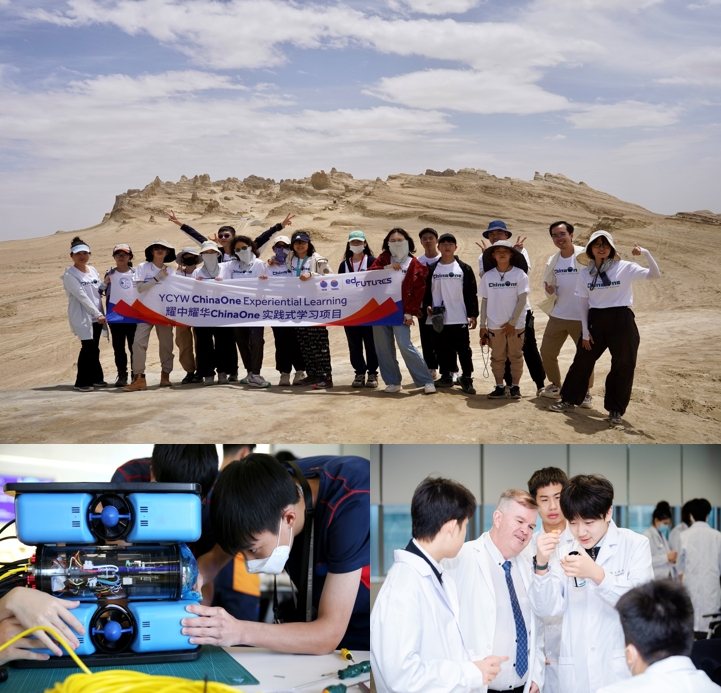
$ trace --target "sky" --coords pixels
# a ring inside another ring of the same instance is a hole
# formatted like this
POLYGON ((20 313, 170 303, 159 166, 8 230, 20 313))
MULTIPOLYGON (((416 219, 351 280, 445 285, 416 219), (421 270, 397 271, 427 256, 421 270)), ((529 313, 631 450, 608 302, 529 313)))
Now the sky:
POLYGON ((113 206, 115 195, 151 182, 209 173, 212 180, 253 174, 276 179, 299 178, 334 167, 360 178, 469 167, 530 181, 537 172, 558 173, 662 214, 708 209, 721 214, 721 0, 348 0, 344 2, 295 2, 273 0, 0 0, 0 240, 35 237, 97 224, 113 206))

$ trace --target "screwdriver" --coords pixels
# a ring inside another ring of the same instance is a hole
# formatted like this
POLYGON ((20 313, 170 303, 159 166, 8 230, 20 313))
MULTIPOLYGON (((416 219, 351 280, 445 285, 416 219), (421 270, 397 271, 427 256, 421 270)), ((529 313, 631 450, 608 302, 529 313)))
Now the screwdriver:
POLYGON ((355 663, 355 661, 353 657, 353 654, 346 648, 342 648, 341 651, 341 656, 345 659, 355 663))

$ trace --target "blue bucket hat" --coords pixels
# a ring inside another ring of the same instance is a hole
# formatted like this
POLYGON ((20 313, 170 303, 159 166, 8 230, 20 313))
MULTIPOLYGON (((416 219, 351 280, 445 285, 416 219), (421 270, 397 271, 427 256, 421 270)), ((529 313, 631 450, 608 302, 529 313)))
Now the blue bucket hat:
POLYGON ((512 234, 507 228, 505 223, 501 220, 494 220, 489 223, 488 229, 482 233, 484 238, 488 239, 490 231, 497 230, 502 230, 508 233, 507 238, 510 238, 512 234))

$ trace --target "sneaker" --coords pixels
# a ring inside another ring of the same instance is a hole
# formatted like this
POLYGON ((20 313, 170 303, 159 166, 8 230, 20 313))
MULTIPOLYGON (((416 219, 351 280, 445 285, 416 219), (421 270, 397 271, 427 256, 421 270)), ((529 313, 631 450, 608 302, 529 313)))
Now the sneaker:
POLYGON ((575 405, 569 402, 568 402, 562 400, 549 406, 549 410, 557 412, 569 412, 575 410, 575 405))
POLYGON ((438 376, 438 373, 436 369, 429 369, 428 371, 430 376, 435 380, 438 376))
POLYGON ((313 389, 328 389, 333 387, 333 382, 331 376, 327 376, 322 378, 313 385, 313 389))
POLYGON ((355 388, 360 388, 364 387, 365 383, 365 374, 356 374, 354 379, 352 383, 352 387, 355 388))
POLYGON ((238 382, 238 376, 237 372, 235 373, 230 373, 228 376, 229 383, 230 382, 238 382))
POLYGON ((251 374, 248 372, 245 377, 242 378, 238 380, 239 384, 249 384, 249 378, 251 374))
POLYGON ((227 384, 229 381, 228 374, 223 372, 218 372, 218 384, 227 384))
POLYGON ((435 382, 435 386, 442 388, 453 387, 454 383, 454 379, 452 374, 444 375, 439 379, 435 382))
POLYGON ((397 393, 401 391, 402 389, 402 385, 400 384, 390 384, 392 385, 387 385, 385 389, 384 388, 384 392, 389 393, 397 393))
POLYGON ((593 406, 592 401, 592 396, 590 393, 586 393, 586 397, 585 395, 583 402, 579 405, 582 408, 590 409, 593 406))
POLYGON ((622 414, 616 411, 610 411, 608 418, 610 425, 622 425, 623 421, 622 414))
POLYGON ((310 374, 300 379, 294 377, 293 385, 306 386, 311 386, 318 382, 320 379, 317 375, 310 374))
POLYGON ((181 385, 188 384, 190 384, 194 382, 195 374, 194 372, 186 372, 186 373, 185 377, 181 380, 181 385))
POLYGON ((296 370, 292 384, 293 386, 302 385, 306 377, 306 372, 303 370, 299 370, 301 371, 296 370))
POLYGON ((267 388, 271 386, 270 382, 265 380, 261 375, 257 374, 249 374, 247 377, 247 382, 250 387, 259 388, 267 388))
POLYGON ((210 375, 212 376, 207 376, 203 377, 203 385, 206 386, 211 386, 215 384, 215 381, 214 376, 210 375))
POLYGON ((514 385, 510 389, 510 398, 513 399, 521 399, 522 397, 519 386, 514 385))
POLYGON ((378 375, 369 373, 366 381, 365 388, 378 388, 378 375))
POLYGON ((108 387, 108 384, 105 380, 93 383, 93 387, 98 388, 103 388, 108 387))
POLYGON ((194 383, 198 383, 203 382, 203 376, 201 376, 197 371, 193 376, 192 382, 194 383))
POLYGON ((561 388, 551 383, 544 388, 540 389, 537 393, 538 396, 550 398, 556 398, 560 397, 561 388))
POLYGON ((80 392, 90 392, 94 391, 94 387, 90 386, 74 386, 73 389, 80 392))
POLYGON ((487 398, 492 399, 500 399, 508 397, 506 393, 506 388, 502 385, 496 385, 493 391, 487 394, 487 398))
POLYGON ((451 374, 453 379, 454 384, 458 382, 460 377, 458 372, 455 372, 451 374))
POLYGON ((290 377, 290 373, 282 373, 281 372, 280 377, 278 384, 280 387, 284 387, 292 385, 291 384, 290 377))
POLYGON ((433 394, 437 392, 436 388, 434 384, 435 383, 426 383, 424 386, 424 394, 433 394))
POLYGON ((476 391, 473 386, 473 382, 472 378, 468 377, 460 376, 459 383, 463 391, 471 395, 475 395, 476 391))
POLYGON ((125 387, 128 383, 128 377, 127 373, 119 373, 114 384, 114 387, 125 387))

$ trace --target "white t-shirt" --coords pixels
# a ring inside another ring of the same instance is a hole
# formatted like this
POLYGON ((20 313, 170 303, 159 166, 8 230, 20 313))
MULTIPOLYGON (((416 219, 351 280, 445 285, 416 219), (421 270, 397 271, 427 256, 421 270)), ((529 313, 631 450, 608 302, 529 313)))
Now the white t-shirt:
POLYGON ((249 265, 242 265, 238 259, 233 260, 229 262, 224 262, 219 265, 220 269, 219 276, 225 279, 235 279, 257 277, 266 273, 266 267, 264 262, 258 258, 254 258, 253 262, 249 265))
MULTIPOLYGON (((446 309, 444 315, 444 324, 467 324, 467 314, 463 294, 463 271, 456 260, 449 264, 437 264, 433 273, 431 286, 433 307, 444 305, 446 309)), ((431 325, 433 320, 428 316, 426 324, 431 325)))
POLYGON ((302 274, 306 272, 310 272, 311 270, 312 259, 310 255, 302 259, 295 255, 291 260, 291 270, 290 274, 298 277, 302 274))
POLYGON ((609 287, 604 285, 600 277, 591 277, 590 271, 591 267, 585 267, 579 275, 576 286, 575 295, 584 298, 589 298, 589 308, 603 308, 627 306, 631 307, 633 303, 632 282, 646 280, 649 274, 649 269, 643 268, 638 263, 621 260, 614 263, 606 274, 610 283, 609 287), (593 290, 589 289, 596 279, 593 290))
POLYGON ((165 268, 167 267, 164 265, 159 268, 152 262, 144 262, 139 264, 135 271, 135 278, 138 284, 143 283, 151 280, 165 268))
MULTIPOLYGON (((486 273, 481 277, 478 295, 487 299, 487 307, 486 312, 489 329, 498 329, 508 322, 512 316, 518 301, 518 294, 528 294, 530 290, 528 277, 524 271, 512 266, 506 273, 500 273, 496 267, 486 273)), ((525 325, 525 313, 530 307, 526 298, 526 309, 522 310, 515 327, 521 330, 525 325)))
POLYGON ((125 272, 120 272, 117 270, 107 275, 106 284, 107 287, 106 292, 106 299, 109 305, 112 301, 111 295, 112 291, 112 287, 114 283, 120 284, 121 280, 129 281, 132 284, 135 280, 134 270, 132 268, 125 272))
POLYGON ((294 271, 288 268, 286 264, 284 263, 279 265, 272 265, 268 264, 266 268, 266 274, 270 277, 286 277, 294 275, 294 271))
POLYGON ((550 316, 565 320, 581 320, 581 310, 579 301, 575 293, 576 286, 579 273, 576 265, 575 254, 567 258, 559 257, 554 268, 554 273, 557 287, 556 289, 557 299, 550 316))
POLYGON ((364 254, 360 257, 363 258, 359 261, 355 260, 356 256, 355 254, 349 258, 344 260, 344 264, 347 272, 363 272, 368 270, 368 255, 364 254))
MULTIPOLYGON (((102 307, 102 303, 98 288, 100 283, 99 273, 94 267, 86 265, 87 273, 83 273, 73 265, 67 270, 71 273, 78 279, 82 288, 86 294, 101 313, 103 312, 102 307)), ((91 322, 97 322, 97 318, 93 317, 91 322)))
POLYGON ((429 258, 424 254, 419 255, 416 259, 425 266, 432 264, 440 260, 441 256, 440 251, 435 257, 429 258))
MULTIPOLYGON (((401 264, 400 262, 401 268, 402 275, 406 275, 409 266, 413 258, 409 255, 401 264)), ((391 263, 385 267, 387 268, 392 268, 393 260, 391 257, 391 263)))
MULTIPOLYGON (((531 267, 530 259, 528 253, 524 247, 520 252, 521 252, 525 259, 527 263, 528 268, 528 272, 530 273, 531 267)), ((483 265, 483 253, 481 253, 478 258, 479 270, 479 276, 483 276, 484 272, 483 265)))

